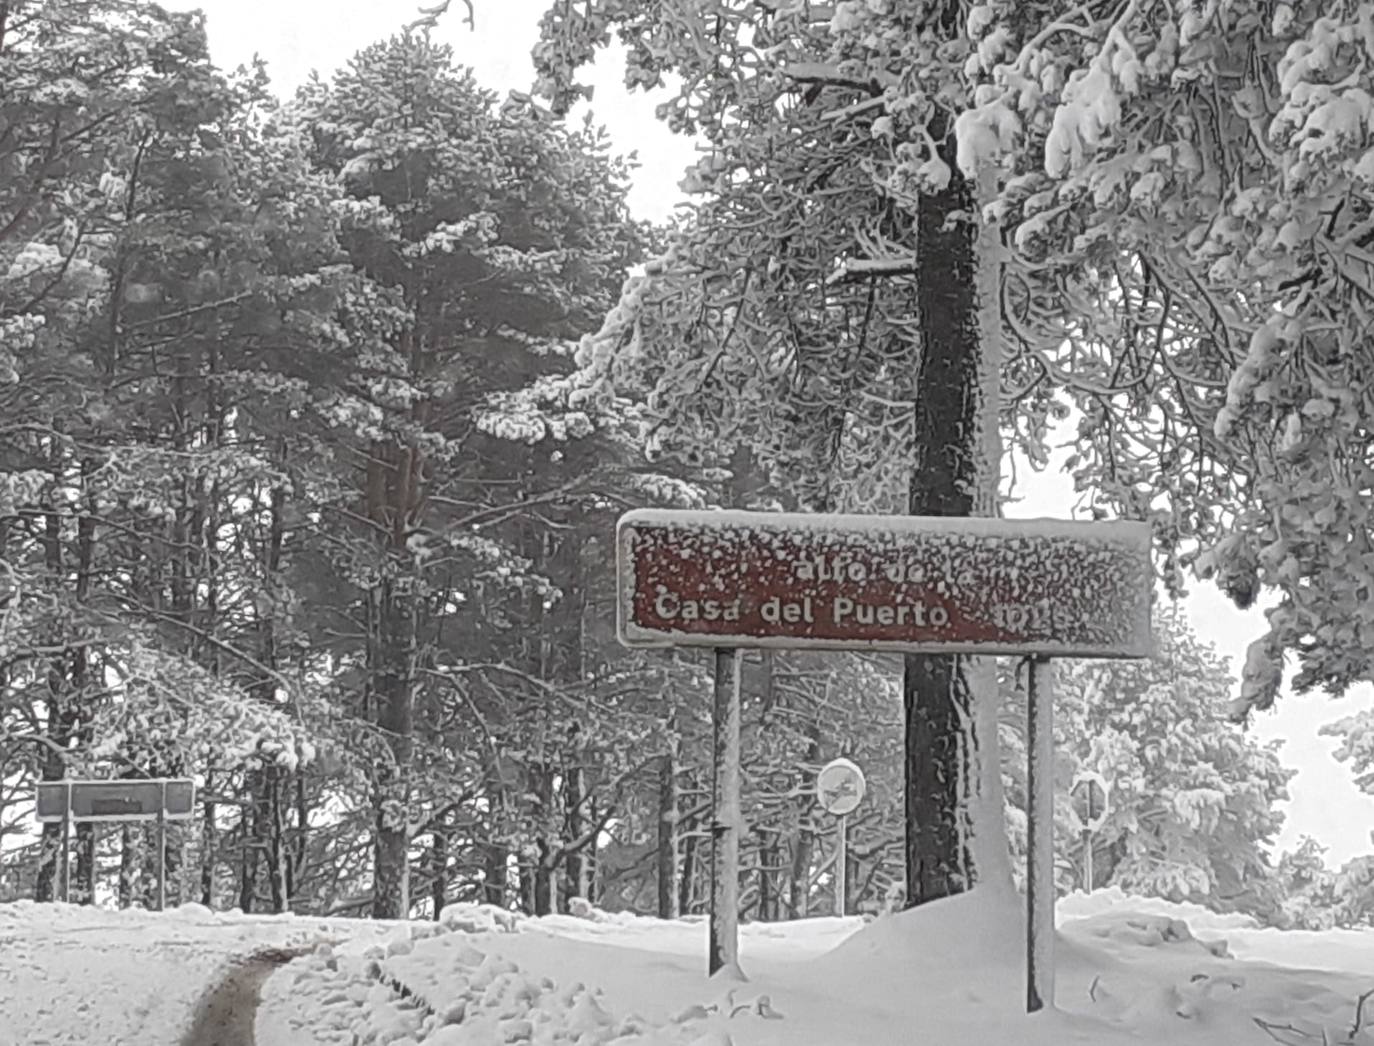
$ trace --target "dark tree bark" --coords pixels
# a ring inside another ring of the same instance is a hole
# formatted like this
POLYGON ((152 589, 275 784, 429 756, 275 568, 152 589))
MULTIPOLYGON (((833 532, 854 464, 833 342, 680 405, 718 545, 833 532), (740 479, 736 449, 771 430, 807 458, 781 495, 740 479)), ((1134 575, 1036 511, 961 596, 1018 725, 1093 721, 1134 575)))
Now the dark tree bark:
POLYGON ((814 833, 807 827, 803 825, 799 830, 792 852, 791 873, 789 879, 788 906, 792 919, 805 918, 809 913, 810 875, 814 850, 814 833))
MULTIPOLYGON (((90 655, 85 647, 75 647, 71 653, 71 690, 74 703, 69 721, 78 744, 84 746, 90 743, 93 714, 86 691, 90 673, 90 655)), ((88 905, 95 902, 97 827, 90 823, 75 825, 76 854, 75 873, 71 901, 88 905)), ((88 510, 79 517, 77 529, 77 575, 75 591, 77 602, 84 604, 89 598, 95 550, 95 494, 88 486, 87 503, 88 510)), ((83 480, 88 484, 95 465, 89 460, 84 460, 82 467, 83 480)))
POLYGON ((449 853, 450 847, 448 831, 446 825, 447 817, 443 816, 432 832, 430 855, 431 877, 431 886, 430 890, 433 919, 438 922, 447 899, 449 880, 449 853))
MULTIPOLYGON (((284 767, 269 762, 248 775, 253 808, 252 835, 245 842, 260 854, 259 860, 267 874, 267 891, 270 910, 275 913, 285 912, 289 906, 285 849, 286 785, 284 767)), ((277 704, 279 681, 275 673, 281 662, 281 640, 275 599, 281 589, 286 535, 286 487, 278 485, 272 488, 269 499, 267 530, 263 547, 263 587, 270 600, 267 608, 260 611, 256 624, 259 661, 267 670, 257 682, 257 697, 265 704, 277 704)), ((289 454, 285 440, 279 440, 276 454, 284 464, 289 454)))
MULTIPOLYGON (((585 771, 580 765, 574 765, 564 770, 564 793, 569 839, 578 840, 585 832, 589 822, 587 806, 585 771)), ((591 854, 587 851, 579 849, 568 853, 566 860, 567 883, 565 895, 581 897, 589 900, 591 854)))
MULTIPOLYGON (((407 546, 409 530, 418 522, 423 503, 424 464, 420 450, 397 441, 373 443, 369 460, 365 498, 368 519, 373 523, 386 555, 386 575, 369 593, 369 691, 376 722, 388 745, 388 758, 379 762, 374 779, 374 875, 372 916, 381 919, 407 918, 409 912, 410 778, 413 765, 419 610, 414 588, 418 567, 407 546)), ((406 333, 403 347, 415 373, 421 373, 421 339, 413 331, 406 333)), ((414 408, 414 420, 422 422, 426 409, 421 403, 414 408)))
POLYGON ((682 844, 682 868, 681 877, 678 887, 678 908, 680 914, 697 914, 697 908, 693 903, 698 894, 695 888, 700 866, 701 818, 696 815, 679 822, 680 836, 682 844))
POLYGON ((260 855, 260 848, 257 844, 257 834, 254 825, 254 812, 257 806, 256 791, 252 784, 250 774, 249 795, 250 803, 242 808, 239 829, 241 852, 241 860, 238 907, 245 914, 252 912, 255 906, 260 855))
MULTIPOLYGON (((169 822, 166 827, 165 889, 168 906, 179 905, 184 900, 182 884, 184 851, 182 826, 176 822, 169 822)), ((156 837, 154 828, 154 846, 156 837)))
MULTIPOLYGON (((917 213, 916 258, 921 356, 917 380, 913 465, 908 508, 913 515, 957 516, 990 515, 995 509, 995 478, 990 486, 988 472, 999 465, 989 441, 989 427, 995 439, 997 401, 989 402, 988 367, 996 368, 995 346, 985 342, 981 311, 978 228, 957 215, 977 213, 975 187, 957 172, 953 137, 943 116, 931 122, 932 136, 943 144, 941 155, 955 173, 943 192, 921 195, 917 213)), ((968 844, 968 799, 978 763, 974 730, 974 694, 970 676, 971 658, 909 655, 904 660, 903 694, 905 718, 906 785, 905 790, 907 905, 912 906, 972 888, 977 874, 968 844)))
POLYGON ((528 914, 533 914, 535 910, 535 868, 534 863, 526 859, 520 861, 517 870, 517 891, 520 909, 528 914))
POLYGON ((657 882, 657 916, 663 919, 676 918, 679 914, 678 871, 678 834, 677 829, 678 807, 677 782, 677 761, 675 752, 671 749, 661 757, 658 794, 658 828, 656 854, 657 882))
POLYGON ((287 897, 296 897, 307 856, 310 831, 310 816, 311 804, 306 785, 306 769, 302 767, 291 773, 294 793, 295 825, 287 851, 287 897))
MULTIPOLYGON (((809 794, 795 799, 798 829, 792 848, 792 863, 789 876, 787 904, 792 918, 804 918, 809 910, 810 879, 815 850, 815 834, 810 825, 811 811, 814 805, 814 798, 809 794)), ((807 719, 805 727, 808 740, 805 761, 812 765, 819 765, 822 759, 821 730, 819 721, 814 715, 807 719)))
POLYGON ((267 861, 272 912, 278 914, 288 911, 290 898, 287 883, 289 857, 285 845, 285 771, 281 767, 273 765, 264 770, 264 800, 263 811, 267 829, 266 835, 267 861))
POLYGON ((779 858, 778 831, 774 828, 761 826, 756 828, 758 839, 758 917, 760 921, 778 921, 780 917, 780 901, 777 888, 777 867, 779 858))
POLYGON ((507 902, 506 892, 509 851, 504 845, 497 843, 487 843, 484 865, 483 899, 486 903, 504 908, 507 902))
POLYGON ((413 753, 416 626, 414 601, 404 581, 398 578, 379 585, 375 600, 378 623, 377 659, 372 677, 377 705, 377 722, 387 741, 391 757, 378 766, 374 800, 375 824, 373 917, 379 919, 402 919, 409 914, 409 774, 413 753))
POLYGON ((133 824, 122 825, 120 836, 120 858, 119 877, 117 891, 119 908, 126 909, 132 905, 141 863, 141 833, 133 824))
POLYGON ((533 869, 533 889, 532 902, 534 915, 541 916, 555 913, 557 900, 555 894, 556 878, 550 865, 550 847, 546 840, 540 839, 536 844, 538 856, 533 869))
MULTIPOLYGON (((66 752, 76 726, 76 710, 70 689, 64 655, 58 653, 49 662, 47 668, 48 744, 44 746, 40 767, 40 778, 45 781, 60 780, 66 775, 66 752)), ((35 900, 42 902, 55 900, 57 896, 59 867, 63 841, 62 825, 47 822, 41 827, 40 862, 35 885, 35 900)), ((44 516, 43 546, 46 567, 54 582, 62 576, 64 563, 60 517, 53 511, 44 516)))
POLYGON ((73 882, 70 900, 73 904, 93 905, 96 880, 96 825, 89 823, 80 823, 75 826, 75 860, 73 882))
MULTIPOLYGON (((200 873, 200 903, 209 908, 213 908, 215 900, 215 873, 217 861, 218 834, 216 824, 217 805, 212 801, 207 799, 203 804, 202 847, 200 873)), ((212 769, 207 769, 205 780, 205 792, 212 794, 217 782, 212 769)))

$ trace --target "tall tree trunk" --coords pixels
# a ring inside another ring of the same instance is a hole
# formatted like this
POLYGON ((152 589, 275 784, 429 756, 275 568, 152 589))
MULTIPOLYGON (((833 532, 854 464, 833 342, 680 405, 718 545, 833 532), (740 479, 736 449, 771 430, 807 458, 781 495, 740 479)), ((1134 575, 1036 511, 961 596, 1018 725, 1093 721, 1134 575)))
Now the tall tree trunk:
POLYGON ((158 869, 159 855, 157 829, 154 822, 142 822, 138 825, 142 843, 140 850, 140 873, 141 903, 146 910, 156 910, 158 906, 158 869))
POLYGON ((504 908, 507 902, 506 890, 507 884, 507 869, 509 858, 509 850, 501 843, 489 842, 486 846, 482 895, 485 903, 504 908))
MULTIPOLYGON (((200 903, 209 908, 214 908, 215 898, 215 874, 217 859, 218 836, 216 822, 217 805, 208 798, 203 805, 203 814, 200 877, 200 903)), ((205 778, 204 791, 211 794, 216 786, 216 779, 212 768, 207 767, 205 778)))
POLYGON ((301 879, 308 851, 310 826, 309 816, 311 807, 306 784, 306 767, 298 767, 291 775, 294 798, 295 825, 286 854, 286 891, 288 898, 296 898, 303 890, 301 879))
POLYGON ((166 824, 165 888, 166 902, 168 906, 179 905, 185 900, 183 886, 184 865, 183 832, 180 823, 173 821, 166 824))
POLYGON ((289 895, 287 887, 287 865, 289 860, 286 850, 286 784, 283 779, 286 772, 282 767, 273 765, 266 768, 264 774, 265 812, 268 825, 267 840, 267 859, 272 911, 277 914, 285 912, 289 909, 289 895))
POLYGON ((74 903, 92 905, 95 899, 96 869, 96 836, 95 825, 90 823, 80 823, 75 826, 75 868, 70 900, 74 903))
POLYGON ((431 883, 431 899, 433 920, 438 921, 447 902, 449 882, 449 841, 447 831, 437 828, 432 835, 431 856, 430 860, 432 876, 431 883))
MULTIPOLYGON (((40 860, 35 883, 35 900, 39 902, 50 902, 55 900, 57 896, 58 874, 62 844, 61 824, 48 822, 41 825, 40 846, 40 860)), ((58 778, 45 776, 43 780, 53 780, 58 778)))
POLYGON ((776 864, 778 859, 777 830, 766 826, 756 826, 755 831, 758 838, 758 920, 763 921, 777 921, 779 917, 776 884, 776 864))
POLYGON ((695 888, 700 866, 700 845, 702 837, 700 817, 694 816, 679 824, 680 837, 682 844, 682 870, 678 888, 678 909, 680 914, 698 914, 693 902, 699 895, 695 888))
MULTIPOLYGON (((419 567, 408 548, 409 532, 419 519, 423 503, 424 462, 418 449, 393 440, 373 442, 369 458, 365 496, 366 514, 379 541, 384 558, 383 577, 369 592, 368 655, 369 693, 376 723, 387 744, 387 756, 378 762, 373 782, 374 837, 372 917, 398 919, 409 915, 410 780, 414 745, 414 706, 418 649, 419 607, 415 592, 419 567)), ((405 332, 401 348, 411 362, 412 373, 418 377, 422 368, 421 339, 414 330, 405 332)), ((417 402, 411 416, 416 423, 423 423, 426 406, 417 402)))
MULTIPOLYGON (((286 488, 279 484, 270 490, 265 539, 262 543, 264 606, 260 606, 256 623, 259 660, 266 670, 257 681, 257 698, 265 705, 278 705, 280 681, 276 673, 281 664, 279 616, 279 599, 283 586, 281 576, 286 535, 286 488)), ((288 906, 284 849, 283 768, 270 762, 249 774, 254 805, 252 845, 259 853, 266 870, 269 902, 273 913, 285 912, 288 906)), ((278 442, 277 455, 284 464, 288 454, 285 439, 278 442)))
POLYGON ((659 918, 670 919, 679 916, 678 871, 678 824, 677 763, 675 746, 670 743, 670 749, 661 756, 658 796, 658 829, 656 853, 657 883, 657 913, 659 918))
POLYGON ((536 842, 537 856, 533 870, 533 914, 537 916, 555 914, 557 910, 556 883, 556 876, 551 865, 551 851, 548 841, 541 839, 536 842))
POLYGON ((586 790, 585 770, 579 764, 565 769, 564 795, 567 812, 568 836, 573 845, 566 857, 567 880, 566 895, 570 897, 577 896, 590 901, 591 871, 595 846, 594 840, 584 848, 576 845, 594 821, 594 811, 589 811, 586 790))
MULTIPOLYGON (((977 213, 976 187, 957 172, 954 138, 943 114, 931 122, 931 132, 953 174, 944 191, 920 196, 917 215, 916 257, 921 357, 917 379, 913 465, 908 510, 915 515, 960 516, 995 515, 1000 453, 997 425, 1000 332, 995 291, 995 260, 974 225, 958 216, 977 213)), ((904 660, 906 873, 908 907, 970 889, 979 879, 972 821, 980 790, 995 773, 996 729, 982 737, 989 704, 995 716, 995 682, 977 658, 909 655, 904 660), (993 773, 986 776, 978 745, 988 744, 993 773)), ((987 837, 979 840, 979 856, 991 856, 1005 837, 990 824, 987 837)), ((949 4, 944 31, 957 29, 957 5, 949 4)))
MULTIPOLYGON (((220 553, 221 507, 224 503, 222 480, 216 478, 211 484, 205 509, 205 524, 202 537, 204 551, 202 577, 205 590, 205 615, 203 627, 212 636, 218 632, 220 601, 220 553)), ((216 874, 219 857, 219 840, 216 803, 208 798, 204 803, 199 852, 199 900, 205 907, 213 909, 215 905, 216 874)), ((207 381, 205 388, 206 403, 205 442, 208 447, 219 448, 222 444, 225 409, 220 399, 220 385, 215 377, 220 371, 218 345, 211 339, 206 348, 207 381)), ((222 667, 222 652, 216 645, 205 650, 205 659, 212 675, 219 677, 222 667)), ((212 794, 218 784, 212 757, 206 764, 204 792, 212 794)))
POLYGON ((251 913, 255 906, 260 856, 260 849, 257 842, 257 832, 254 826, 258 786, 256 773, 249 772, 247 784, 249 803, 242 808, 239 829, 241 852, 238 907, 245 914, 251 913))
POLYGON ((535 914, 536 906, 536 878, 537 858, 530 858, 528 854, 520 861, 517 868, 518 878, 517 888, 520 906, 523 911, 528 914, 535 914))
POLYGON ((402 919, 409 914, 409 781, 413 752, 413 689, 416 636, 415 604, 409 590, 409 579, 400 577, 382 582, 375 594, 378 634, 378 661, 372 674, 377 702, 377 722, 388 744, 390 758, 379 763, 374 797, 375 827, 373 918, 402 919))
POLYGON ((805 918, 809 913, 809 906, 812 862, 814 853, 814 833, 806 825, 801 825, 794 842, 788 888, 788 908, 793 919, 805 918))
MULTIPOLYGON (((66 754, 76 722, 76 711, 67 674, 65 654, 59 653, 50 658, 47 667, 47 743, 44 747, 40 767, 40 778, 45 781, 60 780, 66 776, 66 754)), ((45 823, 41 830, 40 863, 35 885, 35 900, 52 902, 57 896, 57 883, 63 839, 61 824, 45 823)), ((60 586, 64 567, 61 520, 55 512, 45 514, 43 543, 46 567, 54 585, 60 586)), ((59 633, 54 639, 59 644, 64 644, 67 638, 59 633)))
MULTIPOLYGON (((82 477, 87 510, 77 520, 77 572, 75 594, 78 604, 85 604, 89 599, 95 552, 95 516, 99 505, 90 479, 97 465, 88 458, 82 461, 82 477)), ((86 691, 90 674, 90 655, 86 647, 75 647, 71 653, 71 687, 73 702, 70 721, 79 746, 87 746, 92 740, 92 724, 94 712, 86 691)), ((75 879, 71 900, 88 906, 95 902, 97 829, 94 824, 84 823, 75 827, 76 851, 75 879)))
MULTIPOLYGON (((811 873, 815 852, 815 833, 811 825, 811 812, 815 802, 810 794, 796 798, 797 831, 792 848, 792 861, 789 878, 787 904, 792 918, 805 918, 809 912, 811 873)), ((805 720, 805 731, 808 741, 804 763, 814 766, 821 764, 823 751, 821 743, 822 732, 819 719, 814 712, 805 720)), ((827 695, 831 682, 827 675, 826 683, 827 695)))
POLYGON ((140 833, 133 824, 126 824, 121 827, 120 836, 120 856, 119 877, 117 889, 118 903, 121 909, 128 909, 133 904, 141 860, 140 833))

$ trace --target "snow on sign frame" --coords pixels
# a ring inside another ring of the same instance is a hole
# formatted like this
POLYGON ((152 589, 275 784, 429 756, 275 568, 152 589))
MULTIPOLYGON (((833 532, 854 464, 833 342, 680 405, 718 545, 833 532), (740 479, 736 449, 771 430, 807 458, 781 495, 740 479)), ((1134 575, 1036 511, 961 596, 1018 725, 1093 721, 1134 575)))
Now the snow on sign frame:
POLYGON ((145 820, 184 820, 195 816, 195 784, 192 779, 147 779, 83 780, 62 779, 37 783, 36 818, 41 822, 119 822, 145 820))
POLYGON ((834 515, 639 509, 623 514, 618 525, 618 627, 620 642, 631 647, 683 646, 872 649, 925 653, 962 653, 1118 658, 1146 657, 1151 652, 1150 613, 1153 584, 1149 524, 1141 522, 834 515))

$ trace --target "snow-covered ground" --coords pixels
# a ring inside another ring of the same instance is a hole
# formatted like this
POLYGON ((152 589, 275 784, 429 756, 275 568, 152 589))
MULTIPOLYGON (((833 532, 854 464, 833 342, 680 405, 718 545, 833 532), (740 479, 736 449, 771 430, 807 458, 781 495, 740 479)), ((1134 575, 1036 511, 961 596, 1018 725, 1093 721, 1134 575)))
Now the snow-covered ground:
POLYGON ((600 913, 530 919, 486 907, 454 906, 436 923, 393 924, 291 917, 247 917, 190 906, 161 915, 22 903, 0 907, 0 1045, 124 1044, 181 1046, 201 997, 247 956, 271 947, 307 953, 267 977, 256 1019, 256 1046, 312 1046, 316 1044, 603 1046, 839 1046, 878 1044, 1145 1044, 1374 1046, 1374 932, 1290 933, 1255 928, 1247 919, 1108 891, 1066 898, 1060 905, 1057 1012, 1026 1016, 1018 906, 979 893, 873 921, 828 918, 742 927, 743 982, 704 977, 705 923, 700 918, 671 921, 600 913))

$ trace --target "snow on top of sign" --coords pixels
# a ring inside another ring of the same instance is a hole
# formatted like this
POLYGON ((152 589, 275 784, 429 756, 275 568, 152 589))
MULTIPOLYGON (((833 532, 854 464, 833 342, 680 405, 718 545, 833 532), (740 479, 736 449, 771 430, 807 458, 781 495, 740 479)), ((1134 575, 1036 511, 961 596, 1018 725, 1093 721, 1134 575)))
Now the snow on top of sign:
POLYGON ((1149 650, 1149 608, 1153 587, 1147 522, 794 514, 735 511, 633 510, 620 519, 622 637, 633 645, 682 644, 871 649, 917 649, 927 652, 1037 653, 1052 656, 1141 656, 1149 650), (741 628, 684 626, 670 613, 633 609, 636 593, 735 603, 741 628), (817 601, 806 613, 809 629, 763 628, 757 620, 761 594, 817 601), (950 621, 951 606, 966 614, 942 633, 944 622, 916 616, 888 622, 889 634, 865 631, 879 602, 933 610, 950 621), (849 605, 845 626, 830 602, 841 595, 849 605), (697 569, 666 567, 665 560, 697 564, 697 569), (975 640, 960 630, 993 627, 975 640), (790 573, 779 574, 772 564, 793 563, 790 573))
POLYGON ((956 534, 1013 538, 1058 538, 1077 539, 1092 537, 1145 540, 1151 530, 1148 522, 1116 520, 1094 521, 1048 518, 1008 519, 997 517, 948 517, 762 512, 729 509, 695 510, 639 508, 628 511, 620 517, 620 526, 672 526, 682 528, 699 527, 713 529, 722 527, 864 534, 877 536, 910 532, 946 531, 956 534))

